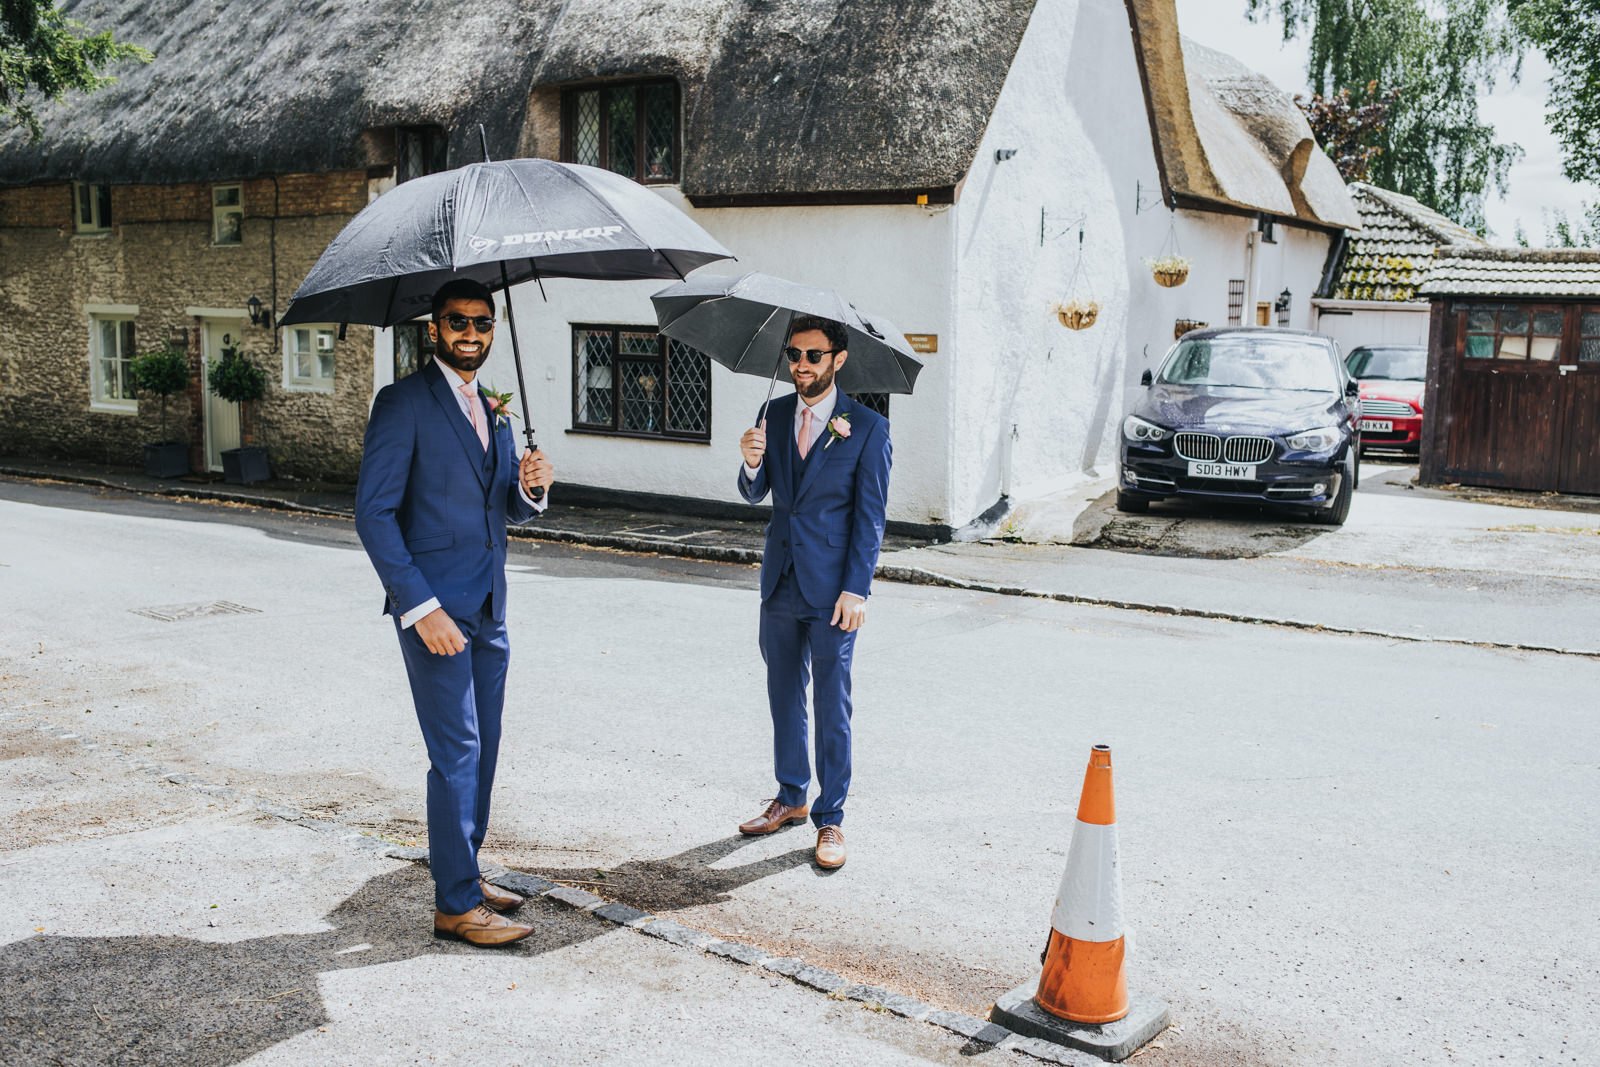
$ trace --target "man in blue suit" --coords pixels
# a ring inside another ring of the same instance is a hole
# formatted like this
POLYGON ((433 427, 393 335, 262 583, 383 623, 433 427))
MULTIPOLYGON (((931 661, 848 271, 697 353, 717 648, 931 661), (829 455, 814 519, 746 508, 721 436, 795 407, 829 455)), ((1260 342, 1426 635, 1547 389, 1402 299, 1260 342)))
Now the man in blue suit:
POLYGON ((527 451, 518 462, 514 434, 505 416, 492 410, 474 377, 488 355, 495 326, 492 294, 476 281, 457 278, 434 294, 429 332, 436 345, 436 359, 378 392, 368 425, 357 489, 356 529, 386 591, 384 612, 393 616, 431 766, 426 782, 430 865, 436 888, 435 935, 487 946, 508 944, 532 934, 532 927, 504 918, 524 900, 482 879, 476 858, 485 835, 498 749, 509 648, 505 626, 507 522, 525 522, 545 506, 531 497, 554 481, 552 467, 539 451, 527 451))
POLYGON ((760 646, 766 664, 778 793, 762 814, 740 826, 742 834, 767 834, 810 816, 818 831, 815 855, 818 866, 834 870, 847 860, 842 824, 851 773, 851 671, 856 635, 866 618, 867 602, 883 536, 891 458, 889 422, 836 389, 835 376, 848 359, 847 332, 839 322, 815 317, 798 317, 791 325, 785 355, 797 393, 772 401, 761 424, 740 439, 744 462, 737 481, 741 493, 750 503, 759 503, 771 492, 773 512, 767 531, 761 573, 760 646), (818 796, 813 807, 806 807, 810 780, 806 696, 808 680, 812 683, 818 796))

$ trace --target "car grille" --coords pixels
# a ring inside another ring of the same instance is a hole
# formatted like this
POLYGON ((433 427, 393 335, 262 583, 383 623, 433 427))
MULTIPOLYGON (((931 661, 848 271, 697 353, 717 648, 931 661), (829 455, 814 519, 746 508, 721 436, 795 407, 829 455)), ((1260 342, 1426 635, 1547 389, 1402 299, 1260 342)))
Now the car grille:
POLYGON ((1263 462, 1270 458, 1274 451, 1274 443, 1270 438, 1258 436, 1235 436, 1224 440, 1217 435, 1191 432, 1181 432, 1175 435, 1175 449, 1179 457, 1193 461, 1212 461, 1225 460, 1230 463, 1251 464, 1263 462))
POLYGON ((1400 401, 1381 399, 1363 399, 1360 404, 1361 414, 1365 417, 1380 416, 1403 417, 1413 417, 1416 413, 1410 404, 1400 401))
POLYGON ((1274 445, 1270 438, 1255 436, 1237 436, 1226 439, 1224 450, 1224 457, 1229 463, 1246 464, 1257 464, 1265 461, 1273 455, 1274 445))
POLYGON ((1177 454, 1182 458, 1193 461, 1214 461, 1221 458, 1222 444, 1221 440, 1217 435, 1189 432, 1176 433, 1174 444, 1177 454))

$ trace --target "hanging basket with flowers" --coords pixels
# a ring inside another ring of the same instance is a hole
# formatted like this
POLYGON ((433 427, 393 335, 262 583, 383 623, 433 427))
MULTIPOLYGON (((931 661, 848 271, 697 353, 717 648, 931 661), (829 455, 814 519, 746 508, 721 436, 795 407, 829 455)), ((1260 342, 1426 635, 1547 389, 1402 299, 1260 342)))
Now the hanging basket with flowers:
POLYGON ((1078 253, 1065 296, 1050 306, 1062 326, 1076 331, 1091 328, 1097 320, 1102 305, 1095 299, 1083 271, 1083 230, 1080 224, 1078 235, 1078 253))
POLYGON ((1176 254, 1170 254, 1147 260, 1146 263, 1152 273, 1153 279, 1161 286, 1170 288, 1182 285, 1187 279, 1190 269, 1190 263, 1187 258, 1176 254))

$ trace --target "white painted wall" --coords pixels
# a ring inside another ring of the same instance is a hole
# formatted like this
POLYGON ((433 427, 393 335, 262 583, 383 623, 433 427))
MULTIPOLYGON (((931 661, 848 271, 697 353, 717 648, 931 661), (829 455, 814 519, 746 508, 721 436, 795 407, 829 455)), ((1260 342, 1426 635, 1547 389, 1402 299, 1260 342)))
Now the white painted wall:
MULTIPOLYGON (((949 338, 950 226, 948 210, 893 206, 694 209, 674 188, 653 187, 739 255, 738 262, 712 264, 697 274, 730 274, 760 270, 804 283, 835 288, 863 310, 884 315, 906 332, 940 334, 940 353, 928 356, 914 396, 894 396, 889 407, 896 448, 888 516, 893 520, 922 523, 944 520, 946 512, 946 347, 949 338)), ((550 456, 560 482, 737 503, 738 438, 752 423, 767 391, 767 379, 733 374, 713 363, 711 445, 568 432, 572 424, 572 323, 611 323, 655 328, 650 296, 669 282, 587 282, 552 280, 545 282, 548 303, 531 284, 516 287, 514 306, 540 447, 550 456)), ((491 387, 518 391, 508 336, 503 328, 481 377, 491 387)), ((793 390, 784 373, 776 395, 793 390)))
POLYGON ((1361 345, 1376 344, 1427 345, 1431 311, 1427 303, 1396 304, 1367 301, 1329 301, 1317 301, 1317 330, 1335 339, 1344 353, 1361 345))
MULTIPOLYGON (((1184 210, 1174 214, 1161 205, 1159 177, 1127 14, 1122 0, 1042 0, 1035 10, 955 209, 957 250, 954 458, 951 471, 952 525, 960 526, 992 505, 1003 492, 1018 500, 1043 495, 1110 471, 1122 415, 1143 368, 1155 366, 1172 342, 1177 318, 1226 324, 1228 279, 1245 277, 1246 236, 1256 223, 1246 217, 1184 210), (1061 327, 1049 309, 1068 292, 1078 253, 1078 220, 1083 227, 1083 268, 1078 292, 1101 303, 1099 323, 1078 333, 1061 327), (1186 284, 1168 289, 1155 284, 1144 262, 1172 249, 1169 234, 1193 266, 1186 284), (995 151, 1015 148, 1016 156, 997 163, 995 151)), ((1287 286, 1293 294, 1291 326, 1311 327, 1310 296, 1317 284, 1330 239, 1323 232, 1279 226, 1276 244, 1260 244, 1255 259, 1256 290, 1268 303, 1287 286)))

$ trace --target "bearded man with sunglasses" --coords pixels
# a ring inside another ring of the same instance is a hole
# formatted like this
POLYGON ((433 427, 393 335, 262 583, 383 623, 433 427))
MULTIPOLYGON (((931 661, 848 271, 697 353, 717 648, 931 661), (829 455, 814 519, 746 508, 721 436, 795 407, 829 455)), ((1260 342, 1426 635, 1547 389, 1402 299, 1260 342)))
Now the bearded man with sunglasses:
POLYGON ((507 522, 525 522, 544 508, 554 472, 540 451, 526 451, 518 461, 515 436, 506 419, 492 410, 475 377, 489 353, 495 326, 493 299, 486 286, 459 278, 442 286, 433 297, 429 332, 437 353, 424 367, 378 392, 369 420, 357 488, 356 529, 386 591, 383 611, 393 617, 430 763, 426 786, 430 866, 436 889, 434 935, 484 946, 505 945, 531 935, 533 927, 504 918, 524 900, 482 879, 477 856, 486 832, 500 735, 509 650, 505 623, 507 522))
POLYGON ((824 869, 840 868, 847 858, 842 825, 851 774, 851 672, 857 633, 866 621, 867 603, 884 533, 891 450, 888 420, 841 393, 834 380, 848 358, 846 328, 831 320, 807 316, 794 319, 784 353, 797 393, 772 401, 759 423, 740 438, 744 464, 737 479, 740 492, 753 505, 771 494, 773 513, 767 531, 761 571, 760 646, 766 666, 768 698, 773 727, 777 795, 760 815, 738 827, 746 835, 768 834, 809 817, 817 829, 815 860, 824 869), (810 778, 806 689, 811 681, 818 796, 808 809, 810 778))

